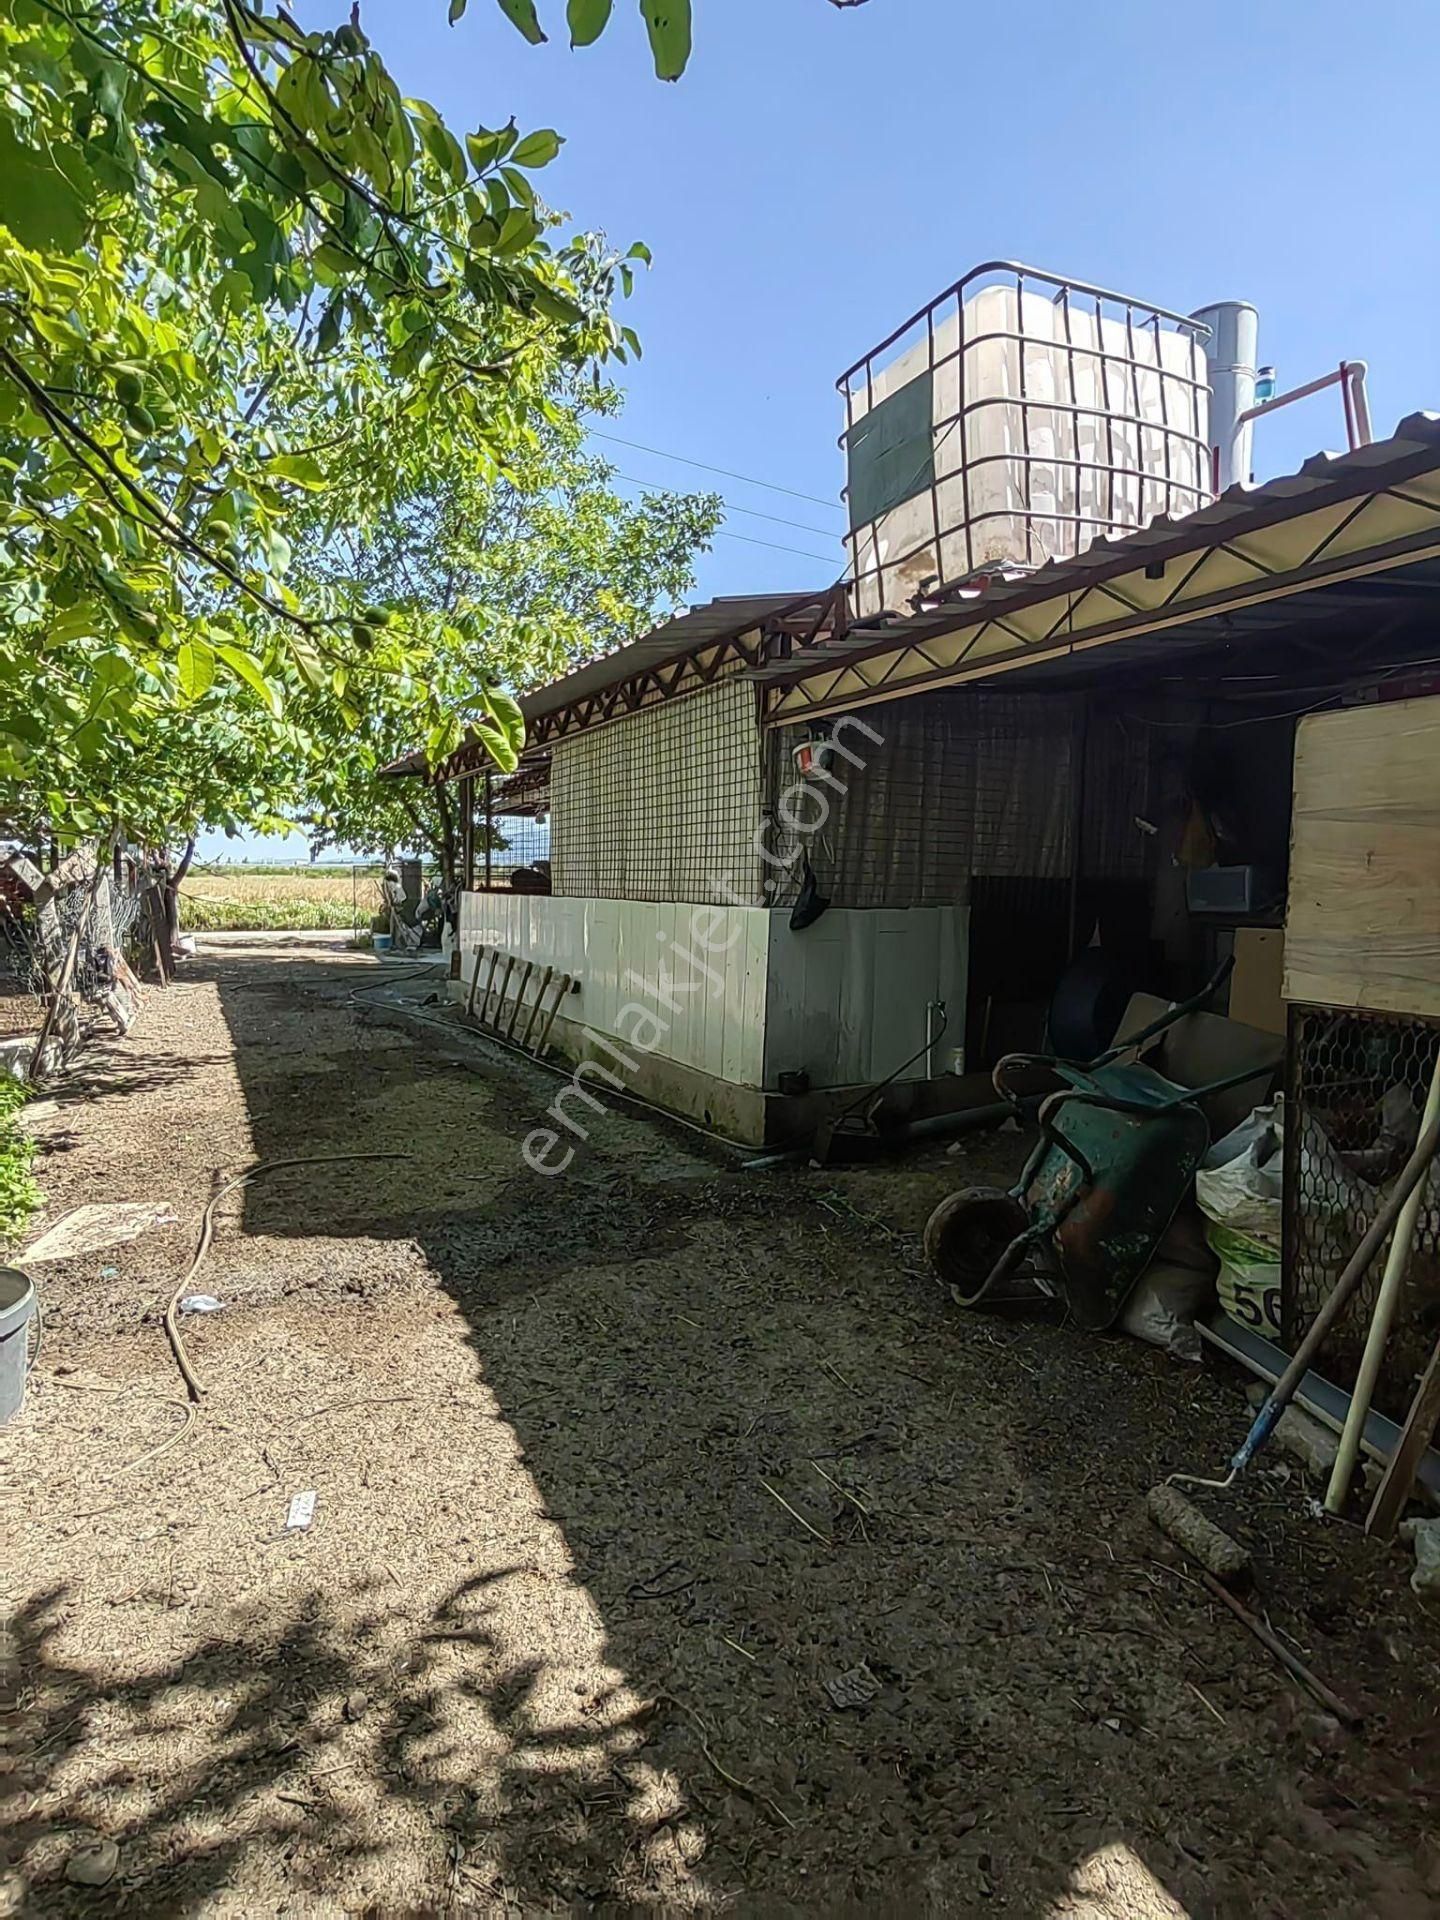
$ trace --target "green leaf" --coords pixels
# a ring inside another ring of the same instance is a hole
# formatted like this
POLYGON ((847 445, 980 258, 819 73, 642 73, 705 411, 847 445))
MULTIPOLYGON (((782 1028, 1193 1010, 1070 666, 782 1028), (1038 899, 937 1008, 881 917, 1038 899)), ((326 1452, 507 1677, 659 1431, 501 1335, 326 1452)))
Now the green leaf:
POLYGON ((568 0, 567 17, 572 47, 591 45, 600 35, 608 23, 613 7, 613 0, 568 0))
POLYGON ((678 79, 685 69, 691 53, 691 0, 641 0, 641 10, 645 20, 658 78, 668 80, 678 79))
POLYGON ((265 462, 266 471, 276 478, 289 481, 308 491, 322 491, 329 485, 326 476, 313 455, 299 453, 277 455, 265 462))
POLYGON ((324 309, 317 330, 316 340, 317 352, 323 356, 333 352, 340 342, 345 296, 343 291, 337 290, 324 309))
POLYGON ((462 18, 466 11, 468 0, 450 0, 448 16, 449 24, 454 25, 462 18))
POLYGON ((271 527, 266 537, 266 558, 268 570, 272 575, 278 577, 284 574, 290 566, 293 555, 291 543, 285 535, 276 528, 271 527))
POLYGON ((519 141, 510 157, 514 165, 532 169, 538 169, 550 163, 558 154, 564 140, 552 129, 541 129, 527 135, 519 141))
POLYGON ((544 318, 564 324, 577 324, 585 318, 584 310, 579 304, 551 288, 543 286, 537 289, 534 298, 534 310, 544 318))
POLYGON ((182 695, 187 702, 196 702, 207 692, 213 683, 216 669, 215 652, 203 638, 184 641, 179 650, 178 657, 179 682, 182 695))
POLYGON ((461 731, 458 717, 453 714, 446 714, 430 729, 426 743, 426 758, 432 768, 440 766, 459 746, 461 739, 461 731))
POLYGON ((480 698, 495 723, 511 740, 517 748, 522 745, 525 737, 525 721, 519 704, 510 694, 500 689, 487 689, 481 691, 480 698))
POLYGON ((328 682, 322 658, 306 636, 296 634, 289 637, 289 650, 306 685, 313 692, 321 692, 328 682))
POLYGON ((422 142, 433 160, 456 186, 462 185, 467 177, 464 156, 453 134, 437 119, 423 119, 421 127, 422 142))
POLYGON ((481 723, 475 727, 476 738, 486 749, 497 766, 504 772, 512 772, 518 764, 518 751, 516 746, 506 734, 494 726, 481 723))
POLYGON ((513 123, 494 131, 481 127, 474 133, 466 136, 465 143, 471 162, 477 173, 482 173, 510 151, 517 137, 517 131, 513 123))
POLYGON ((541 231, 540 222, 526 209, 517 207, 511 210, 502 225, 495 250, 502 254, 511 254, 523 251, 532 244, 541 231))
POLYGON ((281 696, 278 689, 268 681, 258 663, 242 649, 233 645, 215 642, 214 653, 244 682, 258 695, 273 716, 278 719, 282 710, 281 696))
POLYGON ((0 219, 22 245, 41 251, 73 252, 81 246, 86 229, 86 197, 81 183, 89 177, 75 155, 66 153, 63 170, 58 152, 46 157, 17 141, 8 118, 0 121, 0 179, 5 183, 0 204, 0 219))
POLYGON ((531 44, 545 43, 547 37, 541 27, 533 0, 498 0, 501 10, 531 44))

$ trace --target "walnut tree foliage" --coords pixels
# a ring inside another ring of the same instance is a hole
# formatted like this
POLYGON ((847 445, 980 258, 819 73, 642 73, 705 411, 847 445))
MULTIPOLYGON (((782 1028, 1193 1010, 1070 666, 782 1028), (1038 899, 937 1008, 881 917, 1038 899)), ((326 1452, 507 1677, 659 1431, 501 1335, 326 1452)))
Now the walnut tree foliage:
POLYGON ((262 825, 291 800, 307 769, 352 749, 365 714, 383 708, 442 755, 473 725, 502 765, 513 763, 522 730, 515 704, 488 669, 463 688, 431 668, 456 650, 443 609, 418 601, 362 606, 320 567, 295 573, 296 539, 367 538, 437 463, 463 463, 479 485, 531 453, 567 382, 636 346, 608 309, 628 265, 592 235, 567 236, 538 199, 532 176, 559 151, 553 130, 478 126, 458 136, 425 101, 405 99, 355 21, 312 33, 263 0, 0 0, 0 663, 0 815, 13 827, 77 838, 119 827, 136 837, 164 838, 199 823, 262 825))
MULTIPOLYGON (((430 658, 433 682, 459 710, 478 656, 517 693, 551 680, 594 654, 626 644, 674 610, 693 586, 693 555, 708 543, 723 514, 718 495, 647 492, 637 501, 615 492, 611 465, 583 447, 585 418, 616 403, 604 392, 555 402, 532 447, 515 457, 500 480, 481 479, 464 458, 435 462, 418 488, 366 532, 297 539, 294 567, 296 578, 316 578, 357 607, 379 601, 406 619, 411 609, 438 609, 442 641, 430 658)), ((417 779, 376 779, 367 769, 396 759, 414 744, 399 714, 378 705, 362 715, 363 753, 335 758, 312 770, 298 814, 317 849, 335 844, 377 854, 407 848, 435 855, 447 877, 454 875, 460 828, 458 791, 438 792, 417 779)))
MULTIPOLYGON (((639 0, 657 73, 662 80, 677 80, 685 70, 692 50, 692 0, 639 0)), ((600 38, 612 19, 615 0, 566 0, 564 16, 571 47, 588 46, 600 38)), ((536 0, 496 0, 501 10, 531 44, 541 44, 548 38, 536 0)), ((449 0, 449 19, 453 25, 466 14, 470 0, 449 0)), ((836 9, 848 9, 867 4, 867 0, 829 0, 836 9)))

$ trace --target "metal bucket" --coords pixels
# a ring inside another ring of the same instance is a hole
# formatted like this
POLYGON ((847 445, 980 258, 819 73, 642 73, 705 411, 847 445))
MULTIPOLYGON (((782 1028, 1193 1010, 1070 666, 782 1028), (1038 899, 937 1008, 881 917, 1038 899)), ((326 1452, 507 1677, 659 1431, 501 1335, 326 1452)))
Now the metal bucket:
POLYGON ((22 1406, 28 1367, 28 1324, 36 1309, 36 1296, 32 1282, 22 1271, 0 1266, 0 1424, 6 1423, 22 1406))

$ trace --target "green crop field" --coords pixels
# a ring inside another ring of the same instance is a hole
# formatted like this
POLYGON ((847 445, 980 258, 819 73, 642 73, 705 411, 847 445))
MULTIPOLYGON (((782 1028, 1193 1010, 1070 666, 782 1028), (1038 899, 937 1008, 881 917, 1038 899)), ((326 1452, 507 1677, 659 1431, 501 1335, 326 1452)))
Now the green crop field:
POLYGON ((353 871, 349 868, 277 867, 192 869, 181 886, 181 926, 186 931, 312 930, 368 927, 370 916, 380 908, 379 866, 353 871))

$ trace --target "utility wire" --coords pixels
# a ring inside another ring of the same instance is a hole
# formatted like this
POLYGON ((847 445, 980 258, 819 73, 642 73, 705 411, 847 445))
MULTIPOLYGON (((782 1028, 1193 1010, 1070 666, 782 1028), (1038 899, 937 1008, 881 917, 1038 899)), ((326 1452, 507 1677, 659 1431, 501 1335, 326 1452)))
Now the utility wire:
POLYGON ((718 530, 715 537, 743 542, 815 560, 827 566, 834 566, 835 557, 831 555, 822 555, 750 536, 718 530))
POLYGON ((699 461, 629 440, 592 427, 588 431, 595 437, 684 464, 813 503, 837 512, 842 511, 837 502, 786 487, 733 470, 699 461))
MULTIPOLYGON (((794 521, 790 519, 743 507, 721 495, 724 504, 728 511, 739 513, 828 538, 840 538, 832 530, 794 521)), ((664 483, 648 481, 614 470, 611 477, 632 485, 651 489, 659 487, 664 483)))

